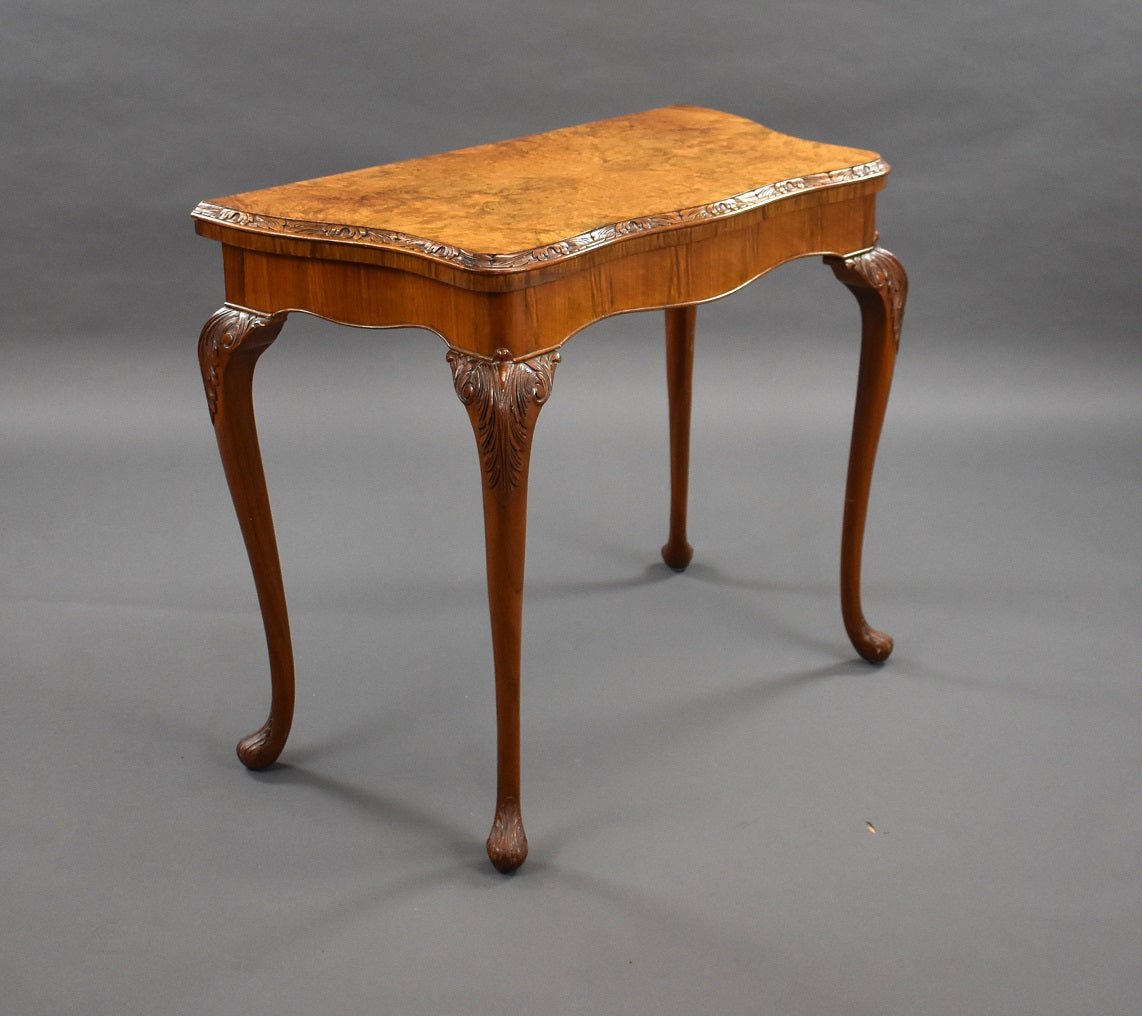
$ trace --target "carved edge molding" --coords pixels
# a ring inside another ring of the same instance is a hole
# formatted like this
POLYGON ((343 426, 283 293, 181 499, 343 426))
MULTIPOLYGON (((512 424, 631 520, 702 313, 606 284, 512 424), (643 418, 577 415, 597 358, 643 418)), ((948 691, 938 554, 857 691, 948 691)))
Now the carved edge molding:
POLYGON ((473 422, 486 482, 490 488, 509 492, 518 485, 523 468, 532 407, 542 407, 551 393, 555 369, 560 360, 559 352, 545 353, 530 359, 515 361, 509 349, 499 349, 491 360, 449 349, 446 358, 452 369, 456 394, 469 411, 473 422))
POLYGON ((861 277, 869 285, 884 294, 892 317, 894 344, 899 347, 908 286, 907 275, 900 260, 888 250, 880 247, 875 247, 838 259, 843 266, 861 277))
POLYGON ((571 257, 630 236, 667 230, 696 222, 735 214, 800 193, 886 175, 890 167, 881 158, 864 164, 773 183, 705 205, 631 219, 603 226, 554 243, 509 253, 480 253, 430 239, 376 227, 337 224, 253 213, 202 201, 191 214, 194 218, 213 221, 253 232, 309 238, 404 251, 469 270, 488 272, 516 271, 571 257))
POLYGON ((274 335, 285 319, 285 314, 263 315, 235 307, 225 306, 214 313, 207 321, 202 330, 199 343, 199 358, 210 417, 213 424, 217 413, 221 377, 219 371, 224 359, 229 357, 252 333, 274 325, 274 335))

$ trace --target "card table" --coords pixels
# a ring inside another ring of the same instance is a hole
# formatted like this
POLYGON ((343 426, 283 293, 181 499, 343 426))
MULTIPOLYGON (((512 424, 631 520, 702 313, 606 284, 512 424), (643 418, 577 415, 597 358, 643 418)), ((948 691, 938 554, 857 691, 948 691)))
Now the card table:
POLYGON ((272 697, 267 722, 237 745, 240 761, 254 770, 274 763, 286 742, 294 709, 294 665, 282 577, 254 418, 252 385, 255 363, 294 311, 357 327, 421 327, 442 336, 456 392, 474 429, 481 473, 498 735, 497 800, 487 851, 496 868, 507 873, 522 864, 528 852, 520 808, 519 694, 527 487, 532 436, 539 412, 550 397, 564 342, 594 321, 625 311, 664 309, 671 493, 665 564, 682 571, 692 559, 686 528, 692 362, 697 305, 727 295, 789 260, 818 255, 855 296, 861 313, 862 337, 842 526, 840 585, 843 624, 857 653, 873 663, 888 658, 893 640, 865 622, 860 595, 861 554, 870 482, 900 336, 908 280, 898 258, 878 245, 874 206, 890 167, 874 152, 796 139, 735 115, 689 106, 673 106, 496 143, 214 199, 193 210, 196 231, 222 245, 226 301, 201 330, 199 355, 208 408, 253 573, 268 645, 272 697))

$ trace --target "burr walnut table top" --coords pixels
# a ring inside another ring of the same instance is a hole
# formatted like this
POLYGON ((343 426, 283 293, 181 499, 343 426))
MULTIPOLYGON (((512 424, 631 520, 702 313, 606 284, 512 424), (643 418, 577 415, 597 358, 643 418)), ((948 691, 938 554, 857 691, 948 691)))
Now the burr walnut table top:
POLYGON ((692 106, 674 106, 540 134, 201 202, 193 213, 199 233, 232 246, 311 257, 316 242, 324 257, 386 265, 439 278, 450 269, 490 276, 522 273, 551 268, 553 263, 628 240, 729 216, 843 184, 869 193, 882 188, 889 167, 873 152, 795 139, 736 116, 692 106))

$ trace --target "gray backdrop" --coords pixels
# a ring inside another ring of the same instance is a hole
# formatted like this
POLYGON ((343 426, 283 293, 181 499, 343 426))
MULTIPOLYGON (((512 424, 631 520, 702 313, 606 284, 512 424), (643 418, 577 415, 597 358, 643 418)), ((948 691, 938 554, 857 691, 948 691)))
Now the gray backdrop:
POLYGON ((1142 21, 1137 2, 757 3, 286 2, 4 1, 0 17, 0 181, 6 204, 0 259, 0 463, 0 976, 2 1013, 728 1012, 823 1013, 1133 1013, 1142 990, 1140 606, 1139 306, 1135 269, 1142 21), (912 278, 904 342, 874 489, 865 567, 867 611, 899 644, 883 669, 853 661, 836 610, 836 547, 855 355, 856 305, 820 264, 795 263, 699 313, 690 572, 676 578, 656 562, 667 516, 661 317, 642 314, 599 324, 570 343, 535 442, 524 648, 524 799, 533 859, 505 880, 482 857, 494 792, 493 716, 476 459, 437 339, 420 332, 356 332, 296 317, 258 370, 259 413, 299 662, 298 722, 280 765, 252 776, 233 759, 232 743, 262 720, 269 687, 253 588, 207 420, 194 352, 199 327, 223 299, 217 246, 196 237, 187 214, 198 200, 676 102, 718 107, 800 136, 878 150, 895 168, 880 202, 880 232, 912 278))

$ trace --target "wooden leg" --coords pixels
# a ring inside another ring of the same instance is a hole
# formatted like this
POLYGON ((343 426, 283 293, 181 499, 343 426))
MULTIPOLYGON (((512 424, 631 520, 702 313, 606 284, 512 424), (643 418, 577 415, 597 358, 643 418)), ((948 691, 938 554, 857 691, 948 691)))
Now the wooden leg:
POLYGON ((276 760, 284 746, 292 723, 294 703, 294 665, 283 583, 254 418, 252 394, 253 371, 258 357, 276 338, 287 315, 260 316, 252 312, 227 306, 216 312, 204 326, 199 343, 199 358, 210 412, 227 480, 249 557, 262 614, 268 646, 272 688, 270 712, 264 726, 240 741, 236 750, 242 762, 251 769, 265 768, 276 760))
POLYGON ((852 644, 864 659, 877 663, 884 661, 893 649, 892 637, 869 626, 862 612, 860 583, 862 548, 872 471, 888 398, 898 346, 907 293, 907 276, 899 260, 887 250, 875 248, 844 258, 826 258, 835 275, 856 297, 862 314, 862 342, 843 520, 841 562, 841 601, 844 624, 852 644))
POLYGON ((497 794, 495 817, 486 847, 492 863, 500 872, 512 872, 524 862, 528 848, 520 808, 520 745, 519 690, 528 471, 532 436, 539 411, 549 396, 559 354, 551 353, 516 363, 508 349, 500 349, 493 360, 480 359, 451 349, 447 355, 459 398, 466 407, 475 433, 482 471, 488 588, 494 659, 498 737, 497 794))
POLYGON ((664 562, 675 571, 683 571, 692 560, 693 550, 686 538, 692 380, 696 307, 689 305, 666 309, 666 360, 669 418, 671 485, 670 524, 668 540, 661 551, 664 562))

